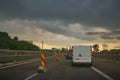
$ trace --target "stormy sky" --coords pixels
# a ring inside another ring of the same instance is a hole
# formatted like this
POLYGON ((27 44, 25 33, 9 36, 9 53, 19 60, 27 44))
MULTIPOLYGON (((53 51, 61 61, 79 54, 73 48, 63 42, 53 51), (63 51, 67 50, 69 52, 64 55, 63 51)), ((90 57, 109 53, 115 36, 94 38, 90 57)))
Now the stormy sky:
MULTIPOLYGON (((31 40, 37 43, 38 43, 43 40, 47 45, 52 46, 52 45, 57 46, 63 46, 75 44, 79 44, 104 43, 116 43, 116 44, 120 43, 120 4, 119 6, 120 0, 0 0, 0 31, 8 32, 11 36, 17 36, 21 39, 27 40, 31 40)), ((120 46, 116 46, 114 47, 118 47, 120 46)))

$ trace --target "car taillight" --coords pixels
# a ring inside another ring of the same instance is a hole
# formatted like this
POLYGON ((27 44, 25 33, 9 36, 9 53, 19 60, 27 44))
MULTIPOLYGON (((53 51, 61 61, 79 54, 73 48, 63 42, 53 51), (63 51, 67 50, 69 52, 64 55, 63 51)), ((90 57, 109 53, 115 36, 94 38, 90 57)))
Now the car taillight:
POLYGON ((90 53, 92 56, 92 47, 90 45, 90 53))
POLYGON ((73 55, 73 46, 72 48, 72 57, 73 55))

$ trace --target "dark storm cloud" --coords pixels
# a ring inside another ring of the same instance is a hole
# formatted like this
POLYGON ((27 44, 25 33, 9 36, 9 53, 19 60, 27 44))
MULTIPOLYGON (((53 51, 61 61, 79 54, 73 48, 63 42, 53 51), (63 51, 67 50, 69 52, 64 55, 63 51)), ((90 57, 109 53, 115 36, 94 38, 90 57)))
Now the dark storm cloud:
POLYGON ((113 39, 115 38, 107 34, 106 34, 99 36, 103 39, 113 39))
POLYGON ((120 40, 120 36, 119 36, 117 37, 115 38, 119 40, 120 40))
POLYGON ((101 35, 107 33, 105 32, 87 32, 84 34, 89 35, 101 35))
POLYGON ((120 35, 120 29, 116 29, 118 30, 114 30, 109 33, 111 35, 120 35))
POLYGON ((0 18, 1 20, 8 19, 38 19, 57 20, 61 20, 71 22, 78 22, 85 25, 94 26, 106 26, 105 28, 109 29, 113 29, 115 27, 119 27, 120 29, 120 9, 119 11, 120 5, 119 6, 120 0, 0 0, 0 18), (108 27, 110 28, 107 28, 108 27))
POLYGON ((97 35, 101 37, 99 38, 106 39, 115 39, 120 40, 120 29, 116 30, 113 30, 109 32, 86 32, 86 35, 97 35))

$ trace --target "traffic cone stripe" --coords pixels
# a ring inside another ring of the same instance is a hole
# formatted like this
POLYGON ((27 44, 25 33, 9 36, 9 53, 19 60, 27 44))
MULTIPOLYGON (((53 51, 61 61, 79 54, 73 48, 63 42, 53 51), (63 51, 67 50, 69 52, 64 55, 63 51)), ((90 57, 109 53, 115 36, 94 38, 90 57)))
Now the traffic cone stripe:
POLYGON ((45 65, 43 61, 42 60, 41 63, 41 67, 43 67, 44 69, 45 65))
POLYGON ((45 59, 41 58, 41 61, 44 62, 45 62, 45 59))
POLYGON ((45 59, 45 56, 43 52, 41 55, 41 58, 45 59))

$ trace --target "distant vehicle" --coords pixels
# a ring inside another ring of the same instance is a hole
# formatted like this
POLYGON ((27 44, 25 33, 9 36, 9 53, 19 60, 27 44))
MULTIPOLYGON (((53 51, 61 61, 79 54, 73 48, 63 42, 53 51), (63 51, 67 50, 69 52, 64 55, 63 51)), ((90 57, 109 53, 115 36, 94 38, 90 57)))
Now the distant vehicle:
POLYGON ((73 46, 72 49, 73 50, 72 53, 73 57, 72 58, 72 65, 77 64, 88 64, 90 67, 92 64, 92 55, 91 46, 73 46))
POLYGON ((68 52, 70 53, 67 53, 65 57, 67 58, 65 59, 72 59, 72 53, 68 52))

